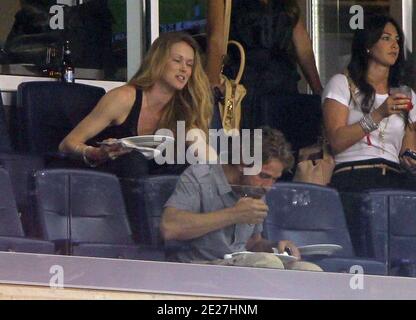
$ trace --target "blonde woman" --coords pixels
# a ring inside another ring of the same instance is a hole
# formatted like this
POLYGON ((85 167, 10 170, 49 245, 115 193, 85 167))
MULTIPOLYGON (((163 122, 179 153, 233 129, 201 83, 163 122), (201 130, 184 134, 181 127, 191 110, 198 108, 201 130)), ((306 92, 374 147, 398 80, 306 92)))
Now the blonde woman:
MULTIPOLYGON (((111 138, 120 138, 129 136, 153 134, 159 129, 169 129, 176 135, 177 121, 184 121, 186 131, 197 128, 208 137, 208 128, 212 115, 212 101, 208 79, 204 72, 197 44, 190 36, 182 33, 167 33, 159 37, 152 45, 136 75, 126 84, 107 93, 92 111, 60 144, 60 151, 68 153, 83 160, 87 165, 96 166, 120 158, 130 151, 122 148, 118 145, 108 146, 103 145, 95 146, 85 143, 110 127, 111 138)), ((198 141, 198 150, 202 150, 201 143, 205 146, 207 152, 198 154, 199 159, 216 157, 215 153, 207 146, 207 142, 201 137, 198 141)), ((197 143, 189 144, 196 148, 197 143)))

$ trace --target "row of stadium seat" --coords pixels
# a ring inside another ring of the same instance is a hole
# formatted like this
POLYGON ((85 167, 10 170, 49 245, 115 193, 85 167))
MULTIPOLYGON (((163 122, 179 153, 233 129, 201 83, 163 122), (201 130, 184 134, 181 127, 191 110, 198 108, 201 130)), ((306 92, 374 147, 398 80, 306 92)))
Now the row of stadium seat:
MULTIPOLYGON (((7 246, 2 248, 3 251, 15 251, 64 254, 71 255, 152 260, 164 260, 163 250, 149 246, 135 244, 133 240, 118 179, 113 175, 90 171, 82 170, 50 169, 37 171, 33 174, 32 179, 33 190, 29 192, 29 209, 25 214, 32 217, 25 219, 31 223, 26 225, 26 229, 38 234, 43 241, 40 249, 27 250, 16 246, 12 239, 8 238, 7 246)), ((1 224, 0 235, 7 237, 24 237, 24 233, 17 209, 12 186, 8 172, 0 167, 0 188, 1 224)), ((37 243, 42 240, 25 239, 37 243)))
MULTIPOLYGON (((118 180, 115 176, 88 170, 54 169, 42 169, 39 158, 28 156, 0 154, 0 165, 8 169, 3 171, 3 176, 11 177, 14 192, 4 191, 1 203, 18 195, 15 216, 19 208, 25 232, 7 233, 1 232, 1 236, 12 235, 21 237, 25 234, 31 237, 53 242, 57 253, 107 257, 122 257, 163 260, 165 250, 177 245, 169 243, 167 248, 160 237, 159 225, 164 203, 173 191, 178 176, 150 176, 136 180, 118 180)), ((328 243, 341 245, 344 249, 333 257, 316 257, 312 260, 319 264, 327 271, 348 272, 353 265, 361 265, 368 274, 386 274, 388 266, 391 274, 412 275, 413 257, 413 246, 416 222, 412 215, 416 197, 416 193, 393 191, 374 191, 362 194, 343 194, 344 206, 350 201, 349 210, 354 210, 352 222, 347 225, 341 198, 335 190, 314 185, 294 183, 276 183, 266 197, 270 210, 264 226, 264 236, 272 240, 291 239, 298 245, 328 243)), ((1 182, 3 188, 9 184, 1 182)), ((2 250, 15 250, 11 247, 2 250)))

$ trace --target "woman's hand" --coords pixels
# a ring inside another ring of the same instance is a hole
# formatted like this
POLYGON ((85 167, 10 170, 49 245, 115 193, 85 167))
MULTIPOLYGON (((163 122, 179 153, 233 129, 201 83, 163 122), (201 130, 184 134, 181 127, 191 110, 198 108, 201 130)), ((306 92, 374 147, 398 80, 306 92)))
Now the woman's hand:
POLYGON ((109 159, 114 160, 123 155, 131 152, 132 150, 131 148, 127 148, 125 147, 121 144, 117 142, 117 139, 107 139, 103 141, 103 142, 100 146, 100 151, 104 154, 106 155, 107 159, 109 159))
POLYGON ((114 160, 123 155, 129 153, 133 149, 124 147, 119 143, 118 143, 116 139, 107 139, 102 142, 98 148, 90 146, 87 146, 84 150, 84 161, 85 157, 89 162, 93 162, 98 165, 105 162, 109 160, 114 160))
POLYGON ((404 155, 406 156, 400 156, 401 163, 404 168, 413 174, 416 175, 416 160, 409 156, 404 155))
POLYGON ((399 114, 403 112, 407 112, 408 110, 408 105, 410 101, 410 100, 406 95, 398 93, 399 94, 390 95, 379 108, 378 108, 373 112, 380 115, 382 119, 383 119, 390 116, 394 114, 399 114))

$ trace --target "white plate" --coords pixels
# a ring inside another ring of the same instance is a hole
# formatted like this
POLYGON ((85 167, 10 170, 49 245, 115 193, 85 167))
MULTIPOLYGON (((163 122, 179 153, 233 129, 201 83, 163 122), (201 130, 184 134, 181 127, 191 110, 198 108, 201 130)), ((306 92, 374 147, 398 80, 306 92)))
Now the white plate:
POLYGON ((131 144, 127 142, 124 142, 122 143, 123 147, 130 148, 137 151, 141 152, 145 157, 147 160, 152 159, 160 155, 161 151, 158 150, 153 148, 137 146, 133 144, 131 144))
POLYGON ((146 147, 155 148, 159 146, 161 144, 167 142, 174 142, 174 138, 169 136, 159 135, 144 135, 142 136, 138 136, 128 137, 120 139, 118 140, 123 144, 134 145, 140 147, 146 147))
POLYGON ((152 159, 160 155, 162 151, 155 149, 161 144, 167 142, 173 142, 175 139, 169 136, 155 135, 146 135, 142 136, 136 136, 124 138, 116 140, 98 142, 98 145, 106 145, 110 146, 112 145, 119 144, 123 147, 133 149, 140 152, 148 159, 152 159))
MULTIPOLYGON (((286 254, 281 254, 277 253, 277 249, 275 248, 273 248, 275 256, 279 257, 282 262, 285 263, 293 262, 298 260, 298 258, 294 256, 290 256, 286 254)), ((235 252, 231 254, 226 254, 224 255, 224 259, 230 259, 236 256, 244 254, 253 254, 254 252, 247 251, 244 251, 240 252, 235 252)))
POLYGON ((340 250, 342 250, 342 246, 334 244, 316 244, 314 245, 310 245, 298 247, 300 254, 305 256, 310 255, 331 255, 340 250))
POLYGON ((279 257, 279 258, 283 263, 287 263, 297 261, 298 259, 297 257, 288 255, 287 254, 283 254, 275 253, 275 256, 279 257))
POLYGON ((275 256, 279 257, 282 262, 285 263, 296 261, 298 260, 298 258, 294 256, 289 255, 287 252, 283 253, 279 253, 277 248, 272 248, 274 252, 275 256))
POLYGON ((252 254, 255 252, 246 251, 243 251, 239 252, 235 252, 230 254, 226 254, 224 255, 224 259, 230 259, 236 256, 244 254, 252 254))

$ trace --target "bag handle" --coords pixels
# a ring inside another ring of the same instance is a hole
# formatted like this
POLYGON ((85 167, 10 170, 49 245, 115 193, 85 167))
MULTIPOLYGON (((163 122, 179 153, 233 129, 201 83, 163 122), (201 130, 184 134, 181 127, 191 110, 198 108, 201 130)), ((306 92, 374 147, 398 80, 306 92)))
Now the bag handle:
POLYGON ((349 88, 350 94, 350 103, 353 102, 355 106, 358 106, 357 100, 356 93, 355 94, 357 88, 352 79, 347 69, 346 71, 345 69, 344 74, 346 76, 349 88))
POLYGON ((227 43, 230 44, 234 45, 239 49, 240 57, 240 63, 239 70, 236 77, 234 81, 237 84, 239 84, 243 75, 244 70, 245 68, 246 58, 245 51, 243 47, 239 42, 232 40, 227 43))
POLYGON ((238 48, 240 55, 240 64, 238 72, 236 77, 234 81, 237 84, 239 84, 243 75, 245 69, 246 59, 245 51, 242 45, 238 42, 233 40, 229 41, 229 37, 231 20, 232 4, 232 0, 224 0, 225 11, 224 12, 224 45, 223 43, 224 58, 228 51, 228 45, 234 45, 238 48))
POLYGON ((231 19, 232 4, 232 0, 224 0, 225 11, 224 12, 224 35, 223 39, 224 43, 223 42, 224 57, 227 53, 227 50, 229 38, 230 29, 231 19))

